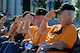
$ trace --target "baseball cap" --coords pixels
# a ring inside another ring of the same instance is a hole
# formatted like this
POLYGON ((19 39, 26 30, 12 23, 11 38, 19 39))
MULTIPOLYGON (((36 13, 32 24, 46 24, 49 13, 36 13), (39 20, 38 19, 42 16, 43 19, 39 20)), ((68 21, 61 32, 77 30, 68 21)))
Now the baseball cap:
POLYGON ((31 13, 29 11, 25 11, 22 16, 24 17, 25 15, 31 13))
POLYGON ((16 16, 12 17, 14 18, 9 18, 10 21, 16 21, 14 20, 18 17, 16 16))
POLYGON ((70 10, 75 11, 75 7, 71 4, 67 3, 62 3, 64 4, 61 4, 60 8, 54 11, 57 13, 61 12, 59 11, 70 10))
POLYGON ((1 14, 0 14, 0 19, 5 15, 1 14))
POLYGON ((29 13, 33 16, 35 16, 35 13, 31 12, 29 13))
POLYGON ((25 11, 22 16, 23 17, 27 14, 32 14, 30 15, 35 16, 35 13, 29 12, 30 11, 25 11))
POLYGON ((47 10, 43 8, 38 8, 35 13, 35 15, 46 15, 47 14, 47 10))

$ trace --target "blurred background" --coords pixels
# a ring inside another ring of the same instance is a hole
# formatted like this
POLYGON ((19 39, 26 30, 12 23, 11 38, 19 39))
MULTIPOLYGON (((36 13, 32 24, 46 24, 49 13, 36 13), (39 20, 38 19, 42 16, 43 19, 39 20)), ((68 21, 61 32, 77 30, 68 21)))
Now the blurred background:
MULTIPOLYGON (((76 11, 74 12, 76 13, 75 18, 73 22, 76 26, 76 27, 80 27, 80 0, 0 0, 0 14, 3 13, 7 16, 7 18, 12 18, 12 17, 16 15, 20 15, 25 11, 35 12, 36 9, 40 7, 48 9, 46 10, 49 11, 53 9, 55 10, 59 8, 62 3, 67 2, 72 3, 75 7, 76 11)), ((48 24, 51 25, 59 23, 58 22, 57 14, 54 19, 53 17, 52 21, 51 19, 48 24), (55 19, 56 17, 57 19, 55 19)), ((7 19, 7 20, 6 24, 7 23, 10 21, 7 19)))

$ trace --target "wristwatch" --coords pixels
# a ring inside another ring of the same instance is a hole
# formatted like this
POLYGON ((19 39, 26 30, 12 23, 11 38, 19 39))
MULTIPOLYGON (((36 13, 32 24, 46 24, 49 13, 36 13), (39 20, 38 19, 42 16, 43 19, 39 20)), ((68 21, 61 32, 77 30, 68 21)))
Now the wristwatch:
POLYGON ((39 49, 44 50, 44 48, 42 47, 39 49))

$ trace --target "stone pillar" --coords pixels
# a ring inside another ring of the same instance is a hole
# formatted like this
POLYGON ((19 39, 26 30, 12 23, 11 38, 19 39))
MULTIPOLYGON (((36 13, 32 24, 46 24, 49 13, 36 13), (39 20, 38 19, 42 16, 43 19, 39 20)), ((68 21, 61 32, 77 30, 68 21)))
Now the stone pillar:
POLYGON ((36 8, 38 8, 38 0, 30 0, 30 10, 31 12, 35 12, 36 8))
POLYGON ((16 0, 15 5, 15 15, 19 15, 22 14, 22 2, 24 1, 20 0, 16 0))
POLYGON ((0 0, 0 15, 2 12, 3 5, 2 0, 0 0))
POLYGON ((14 16, 15 12, 15 0, 9 0, 9 5, 8 3, 9 7, 8 11, 9 9, 9 16, 12 17, 14 16))
POLYGON ((49 11, 53 9, 54 9, 54 0, 48 0, 44 3, 46 4, 46 9, 49 11))
POLYGON ((6 3, 7 5, 7 0, 3 0, 3 9, 2 7, 3 11, 6 11, 7 6, 6 3))

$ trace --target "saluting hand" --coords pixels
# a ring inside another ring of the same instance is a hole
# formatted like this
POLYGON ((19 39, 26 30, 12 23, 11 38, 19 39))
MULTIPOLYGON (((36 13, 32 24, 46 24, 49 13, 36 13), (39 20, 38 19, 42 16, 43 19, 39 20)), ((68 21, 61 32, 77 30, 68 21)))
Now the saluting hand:
POLYGON ((54 17, 55 12, 56 11, 52 10, 51 11, 47 13, 44 17, 44 19, 48 21, 48 20, 52 19, 53 15, 54 17))
POLYGON ((19 24, 22 19, 19 15, 15 20, 15 23, 19 24))
POLYGON ((0 23, 5 23, 6 21, 6 16, 2 16, 4 17, 0 19, 0 23))
POLYGON ((27 14, 26 17, 26 21, 30 21, 30 23, 33 19, 33 16, 29 14, 27 14))

